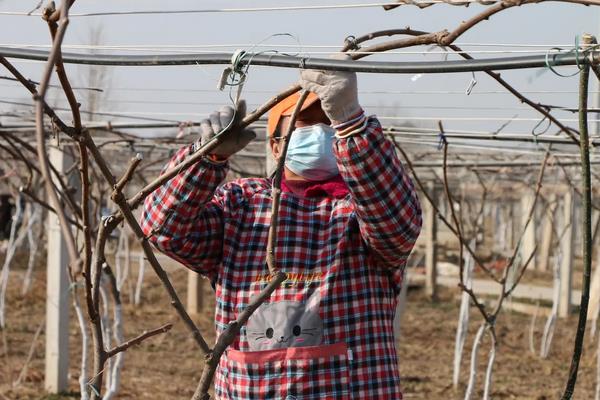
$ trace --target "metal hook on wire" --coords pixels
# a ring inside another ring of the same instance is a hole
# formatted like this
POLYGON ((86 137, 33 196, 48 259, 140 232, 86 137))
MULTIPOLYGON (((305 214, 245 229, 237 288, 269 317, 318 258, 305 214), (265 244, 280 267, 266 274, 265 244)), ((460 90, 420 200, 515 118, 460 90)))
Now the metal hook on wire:
MULTIPOLYGON (((535 139, 536 138, 544 134, 548 131, 552 124, 551 120, 545 115, 532 129, 531 133, 535 139), (546 127, 541 131, 536 133, 536 129, 542 125, 547 119, 548 123, 546 127)), ((547 112, 548 111, 550 109, 546 108, 547 112)))
POLYGON ((470 95, 473 89, 478 82, 475 76, 475 74, 472 70, 471 75, 472 73, 472 77, 465 91, 466 96, 467 95, 470 95))

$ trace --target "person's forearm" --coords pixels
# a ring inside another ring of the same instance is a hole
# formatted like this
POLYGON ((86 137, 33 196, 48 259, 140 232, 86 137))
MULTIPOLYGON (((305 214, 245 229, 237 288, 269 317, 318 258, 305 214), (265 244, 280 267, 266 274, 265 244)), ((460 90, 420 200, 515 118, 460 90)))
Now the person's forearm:
POLYGON ((384 137, 378 119, 371 117, 366 120, 362 129, 357 127, 351 135, 338 139, 334 146, 340 172, 349 187, 356 210, 362 236, 371 248, 389 265, 401 265, 409 254, 419 234, 421 226, 421 208, 410 177, 406 174, 396 154, 393 144, 384 137))
MULTIPOLYGON (((211 200, 215 190, 225 177, 228 170, 228 163, 218 163, 205 159, 182 171, 172 179, 157 189, 146 198, 144 206, 145 211, 152 210, 154 226, 164 222, 170 214, 181 212, 183 207, 187 213, 191 207, 199 212, 207 202, 211 200)), ((172 158, 162 171, 175 167, 188 157, 192 150, 192 146, 186 146, 178 151, 172 158)))
MULTIPOLYGON (((145 200, 141 223, 144 233, 158 249, 177 259, 186 265, 196 267, 201 260, 207 260, 211 259, 217 263, 220 256, 219 243, 222 236, 222 208, 219 199, 214 197, 215 190, 225 177, 228 169, 227 163, 218 164, 207 160, 202 160, 180 173, 149 195, 145 200), (190 247, 191 241, 196 242, 190 247)), ((174 167, 187 157, 191 150, 191 146, 181 149, 171 160, 164 170, 174 167)))

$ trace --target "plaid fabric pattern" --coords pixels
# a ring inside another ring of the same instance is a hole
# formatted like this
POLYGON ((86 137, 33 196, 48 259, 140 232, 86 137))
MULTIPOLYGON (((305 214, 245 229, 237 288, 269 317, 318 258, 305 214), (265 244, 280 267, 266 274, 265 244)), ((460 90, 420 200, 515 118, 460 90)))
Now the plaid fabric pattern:
MULTIPOLYGON (((334 346, 325 346, 321 348, 313 348, 301 357, 285 357, 280 360, 263 362, 259 359, 250 362, 242 363, 232 358, 227 358, 225 362, 221 363, 225 383, 217 388, 223 392, 216 394, 222 398, 239 400, 248 399, 270 399, 277 400, 300 399, 326 399, 351 400, 349 366, 350 360, 346 351, 340 354, 327 355, 327 351, 334 346)), ((280 349, 271 352, 286 353, 286 349, 280 349)))
MULTIPOLYGON (((282 192, 276 257, 289 278, 274 293, 269 301, 305 301, 318 290, 320 295, 319 314, 323 322, 323 345, 344 342, 352 352, 353 360, 348 363, 349 382, 340 393, 328 392, 342 376, 318 367, 318 374, 309 375, 311 388, 334 398, 343 398, 343 390, 348 389, 352 399, 400 399, 401 395, 392 323, 406 260, 420 232, 421 210, 412 182, 404 171, 393 146, 383 135, 379 122, 372 116, 362 134, 338 140, 333 144, 340 172, 351 193, 344 198, 302 198, 288 192, 282 192)), ((236 180, 217 187, 226 176, 227 166, 202 161, 182 172, 146 199, 141 223, 145 233, 156 247, 193 270, 207 276, 215 286, 217 300, 215 320, 217 335, 246 307, 252 297, 267 285, 269 276, 265 260, 272 201, 270 180, 258 178, 236 180)), ((270 398, 267 392, 287 387, 287 366, 233 366, 225 354, 215 379, 217 397, 225 399, 239 392, 240 399, 270 398), (237 386, 250 386, 261 375, 265 380, 261 394, 257 395, 238 390, 237 386)), ((247 333, 243 330, 230 349, 247 352, 249 348, 247 333)), ((174 156, 167 168, 176 165, 189 154, 191 148, 184 148, 174 156)), ((295 398, 313 398, 308 394, 301 394, 295 398)))

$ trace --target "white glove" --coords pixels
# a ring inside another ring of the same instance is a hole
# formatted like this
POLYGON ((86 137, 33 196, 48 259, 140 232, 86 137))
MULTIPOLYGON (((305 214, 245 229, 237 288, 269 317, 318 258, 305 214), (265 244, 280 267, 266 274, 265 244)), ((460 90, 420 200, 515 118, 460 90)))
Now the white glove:
MULTIPOLYGON (((238 104, 238 109, 235 114, 235 118, 231 124, 222 143, 212 150, 211 154, 221 157, 226 158, 241 150, 252 140, 257 136, 253 130, 244 130, 239 128, 239 124, 246 114, 246 104, 244 100, 240 100, 238 104)), ((230 106, 224 106, 218 111, 213 112, 209 118, 201 121, 201 127, 202 131, 201 138, 201 146, 209 141, 223 129, 227 127, 234 117, 234 109, 230 106)))
MULTIPOLYGON (((306 70, 301 70, 301 78, 300 83, 303 89, 316 93, 320 100, 322 109, 331 121, 334 126, 347 121, 358 114, 361 110, 358 100, 356 72, 336 71, 306 70)), ((343 54, 337 54, 332 58, 341 59, 350 59, 350 55, 343 54)))

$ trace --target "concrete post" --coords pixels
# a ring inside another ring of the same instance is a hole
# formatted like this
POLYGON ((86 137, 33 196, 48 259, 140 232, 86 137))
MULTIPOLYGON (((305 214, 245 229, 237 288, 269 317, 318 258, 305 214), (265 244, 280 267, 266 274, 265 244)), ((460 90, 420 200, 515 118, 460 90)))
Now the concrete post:
POLYGON ((495 250, 503 253, 506 249, 506 223, 504 209, 498 202, 494 202, 494 242, 495 250))
POLYGON ((555 196, 550 197, 550 204, 544 213, 544 222, 541 245, 538 254, 539 254, 537 268, 541 271, 546 271, 550 270, 549 264, 552 245, 552 241, 554 233, 553 225, 554 215, 556 209, 555 196))
MULTIPOLYGON (((529 216, 530 210, 534 201, 534 195, 527 193, 521 199, 521 222, 520 226, 523 233, 522 243, 520 248, 521 262, 525 263, 534 251, 536 244, 535 230, 536 222, 535 211, 533 214, 531 220, 526 228, 525 226, 529 216)), ((536 267, 536 255, 534 255, 530 263, 532 267, 536 267)))
POLYGON ((276 163, 271 151, 269 139, 267 138, 265 146, 266 156, 265 162, 266 170, 266 175, 269 176, 274 171, 276 167, 276 163))
MULTIPOLYGON (((426 247, 425 260, 426 278, 425 283, 426 295, 433 300, 435 300, 437 296, 437 286, 436 282, 437 272, 437 216, 434 208, 429 201, 424 201, 424 216, 425 218, 424 225, 426 236, 426 247)), ((432 184, 428 186, 431 198, 435 200, 437 197, 436 192, 432 184)))
POLYGON ((581 200, 579 196, 575 196, 573 200, 573 206, 574 210, 573 215, 573 223, 574 241, 573 243, 574 249, 583 249, 583 235, 581 227, 582 227, 582 223, 581 218, 583 210, 582 207, 581 200))
POLYGON ((560 245, 562 259, 560 267, 560 286, 559 317, 566 317, 570 314, 571 304, 572 278, 573 256, 573 247, 575 236, 573 225, 574 213, 573 191, 570 189, 564 194, 563 209, 564 214, 563 219, 563 227, 564 233, 560 245))
MULTIPOLYGON (((67 268, 69 261, 66 245, 56 215, 48 212, 47 227, 48 248, 47 253, 47 283, 45 345, 45 389, 51 393, 58 393, 66 390, 69 364, 69 314, 70 292, 67 268)), ((68 166, 68 156, 58 149, 50 146, 49 159, 58 171, 64 172, 68 166)))
POLYGON ((203 303, 202 288, 203 290, 203 282, 204 280, 201 275, 195 272, 190 270, 188 273, 187 298, 187 311, 191 314, 197 314, 202 311, 203 303))
POLYGON ((513 249, 515 245, 514 230, 515 230, 514 225, 515 225, 514 220, 515 216, 514 215, 514 206, 513 202, 509 200, 507 204, 506 211, 506 222, 507 220, 506 229, 506 244, 508 245, 507 249, 513 249))
MULTIPOLYGON (((598 314, 600 306, 600 251, 596 250, 596 266, 592 276, 591 282, 590 295, 589 305, 587 317, 587 320, 594 320, 598 314)), ((594 223, 593 226, 593 234, 595 229, 600 221, 600 212, 596 212, 596 218, 593 218, 594 223)), ((597 238, 594 237, 593 240, 596 239, 592 244, 597 250, 598 246, 596 244, 597 238)))
POLYGON ((409 287, 408 274, 408 268, 406 268, 404 273, 404 277, 402 281, 402 285, 400 293, 398 296, 398 301, 394 317, 393 325, 394 327, 394 336, 396 341, 400 340, 401 329, 401 325, 402 319, 406 308, 408 285, 409 287))
POLYGON ((587 320, 590 321, 594 320, 599 313, 600 303, 600 252, 598 252, 596 259, 596 269, 593 274, 591 281, 590 296, 588 312, 587 316, 587 320))

